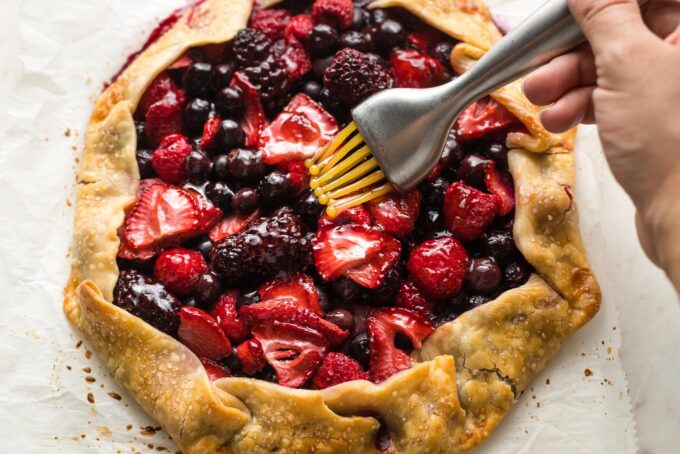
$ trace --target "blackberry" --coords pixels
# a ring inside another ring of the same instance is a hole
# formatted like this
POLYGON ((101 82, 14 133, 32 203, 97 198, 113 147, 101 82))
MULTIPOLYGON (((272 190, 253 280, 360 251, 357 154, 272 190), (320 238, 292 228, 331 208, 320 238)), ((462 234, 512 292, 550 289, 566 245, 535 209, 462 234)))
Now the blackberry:
POLYGON ((393 79, 388 69, 375 63, 368 55, 354 49, 345 48, 336 54, 332 63, 325 71, 324 80, 324 85, 331 93, 349 107, 353 107, 371 95, 384 89, 391 88, 393 84, 393 79))
POLYGON ((246 28, 239 31, 234 38, 232 48, 234 58, 239 67, 244 67, 253 66, 264 60, 267 56, 270 47, 273 42, 265 35, 256 29, 246 28))
POLYGON ((260 281, 273 276, 280 272, 301 270, 306 264, 306 248, 303 239, 301 222, 288 206, 275 211, 270 217, 264 217, 254 222, 245 230, 239 233, 228 237, 217 243, 213 249, 212 258, 212 265, 214 269, 231 282, 243 279, 260 281))
POLYGON ((121 272, 118 280, 114 288, 114 297, 113 304, 142 319, 159 330, 171 335, 176 333, 179 323, 179 313, 181 304, 165 287, 152 277, 146 276, 135 270, 126 270, 121 272))
POLYGON ((262 100, 265 104, 271 101, 283 98, 288 92, 290 88, 289 78, 287 70, 284 64, 273 59, 268 59, 258 65, 247 67, 244 71, 250 82, 258 88, 261 94, 262 100))

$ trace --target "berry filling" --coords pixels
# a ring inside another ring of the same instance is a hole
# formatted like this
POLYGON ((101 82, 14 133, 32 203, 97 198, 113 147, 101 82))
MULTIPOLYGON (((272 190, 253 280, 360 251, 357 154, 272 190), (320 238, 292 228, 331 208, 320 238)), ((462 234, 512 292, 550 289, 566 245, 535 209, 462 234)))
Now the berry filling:
POLYGON ((507 165, 506 135, 523 127, 514 116, 488 97, 467 108, 451 132, 439 164, 419 187, 405 194, 393 193, 329 218, 310 188, 304 161, 329 142, 350 119, 350 109, 374 93, 392 87, 431 87, 455 78, 448 59, 455 42, 400 9, 365 9, 366 2, 346 0, 318 0, 254 12, 247 26, 228 43, 191 48, 149 85, 135 112, 140 183, 137 199, 119 230, 119 275, 113 303, 185 344, 199 357, 211 381, 232 376, 254 377, 296 388, 321 389, 351 380, 381 382, 412 365, 410 356, 436 327, 526 281, 532 269, 517 250, 513 239, 514 189, 507 165))

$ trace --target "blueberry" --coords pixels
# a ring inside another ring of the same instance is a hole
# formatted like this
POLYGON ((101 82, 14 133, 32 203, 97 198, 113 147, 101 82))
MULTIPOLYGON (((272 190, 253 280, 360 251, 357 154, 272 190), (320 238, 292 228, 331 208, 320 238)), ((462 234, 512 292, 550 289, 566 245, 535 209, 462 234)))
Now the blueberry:
POLYGON ((387 274, 382 285, 375 289, 365 291, 362 296, 362 304, 376 306, 385 306, 390 305, 395 298, 401 282, 401 277, 399 271, 393 267, 387 274))
POLYGON ((357 301, 361 294, 361 287, 352 280, 344 277, 331 283, 331 290, 334 297, 342 304, 350 304, 357 301))
POLYGON ((217 92, 216 98, 216 106, 220 114, 226 117, 233 118, 241 118, 244 110, 244 104, 242 95, 240 91, 234 88, 226 87, 217 92))
POLYGON ((317 292, 319 305, 324 313, 328 313, 331 309, 331 304, 330 299, 324 287, 322 287, 317 284, 317 292))
POLYGON ((496 164, 502 168, 507 168, 508 163, 507 160, 507 153, 508 151, 504 144, 498 143, 490 143, 485 151, 485 155, 496 162, 496 164))
POLYGON ((505 285, 511 288, 519 286, 525 283, 529 277, 530 272, 530 268, 526 263, 518 262, 514 262, 509 264, 504 268, 503 273, 503 279, 505 285))
POLYGON ((241 214, 247 214, 251 213, 258 207, 259 203, 259 195, 255 189, 249 188, 241 188, 234 196, 232 203, 232 208, 236 211, 241 214))
POLYGON ((230 187, 224 182, 218 181, 216 182, 210 182, 205 189, 205 196, 209 199, 218 207, 224 211, 230 211, 233 198, 234 198, 234 193, 230 187))
POLYGON ((429 182, 423 184, 421 192, 423 195, 423 206, 433 210, 437 210, 441 209, 446 191, 451 183, 441 176, 429 182))
POLYGON ((195 184, 199 184, 203 183, 207 180, 211 170, 212 164, 211 160, 205 152, 196 150, 192 150, 187 156, 185 160, 185 168, 188 181, 195 184))
POLYGON ((195 134, 201 134, 205 123, 208 119, 211 113, 212 107, 210 102, 200 98, 195 98, 187 103, 184 113, 185 122, 189 131, 195 134))
POLYGON ((216 91, 230 84, 234 73, 234 68, 233 64, 227 63, 216 66, 213 71, 213 86, 216 91))
POLYGON ((371 36, 358 31, 349 31, 342 34, 339 39, 340 47, 347 47, 355 49, 364 52, 371 50, 371 43, 367 36, 371 36))
POLYGON ((306 94, 313 99, 318 99, 322 86, 318 82, 309 80, 303 86, 302 91, 306 94))
POLYGON ((153 177, 155 173, 151 163, 153 152, 154 151, 144 148, 136 150, 136 158, 140 174, 140 178, 143 179, 153 177))
POLYGON ((228 160, 226 154, 220 154, 213 158, 212 175, 214 179, 221 180, 227 180, 230 176, 228 168, 228 160))
POLYGON ((481 189, 485 187, 485 182, 484 182, 486 166, 490 161, 477 154, 470 154, 463 158, 457 170, 456 176, 469 185, 481 189))
POLYGON ((389 18, 377 26, 375 31, 374 38, 377 45, 384 51, 388 52, 400 45, 403 44, 406 34, 403 26, 398 22, 389 18))
POLYGON ((312 72, 315 78, 321 81, 323 80, 326 69, 332 64, 333 60, 333 55, 327 57, 319 59, 313 61, 312 66, 312 72))
POLYGON ((352 331, 354 327, 354 318, 351 312, 345 309, 334 309, 326 314, 325 317, 326 320, 334 324, 343 330, 352 331))
POLYGON ((228 119, 220 122, 220 124, 217 132, 217 136, 222 145, 227 149, 231 149, 243 145, 245 138, 245 134, 238 124, 234 120, 228 119))
POLYGON ((318 199, 313 192, 309 191, 300 201, 298 205, 298 211, 301 218, 304 223, 311 227, 316 227, 319 218, 323 212, 324 208, 318 201, 318 199))
POLYGON ((219 361, 230 370, 234 374, 239 374, 242 370, 242 364, 236 353, 236 349, 235 346, 231 355, 219 361))
POLYGON ((329 111, 332 114, 337 117, 344 114, 345 110, 343 103, 337 97, 333 96, 327 88, 323 88, 319 95, 319 100, 325 109, 329 111))
POLYGON ((189 97, 208 97, 212 91, 212 79, 213 75, 212 66, 207 63, 195 63, 186 70, 184 77, 184 87, 186 92, 189 97))
POLYGON ((319 57, 328 55, 336 48, 338 37, 337 31, 332 26, 325 24, 317 24, 312 29, 307 40, 307 45, 310 52, 314 57, 319 57))
POLYGON ((363 332, 356 335, 350 342, 349 347, 350 355, 360 363, 363 367, 368 368, 370 360, 370 353, 368 337, 366 333, 363 332))
POLYGON ((516 249, 513 237, 508 231, 496 231, 486 232, 481 236, 481 240, 483 248, 486 252, 497 260, 503 260, 512 256, 516 249))
POLYGON ((249 181, 256 180, 263 176, 267 170, 265 165, 261 159, 261 153, 252 150, 238 148, 230 151, 227 156, 227 166, 231 175, 238 180, 245 181, 249 181))
POLYGON ((143 148, 148 147, 148 143, 146 133, 146 123, 143 121, 135 121, 135 128, 137 140, 137 148, 143 148))
POLYGON ((363 30, 368 23, 370 16, 370 14, 364 9, 355 5, 354 11, 353 20, 351 27, 352 30, 360 31, 363 30))
POLYGON ((384 9, 373 9, 370 14, 370 23, 374 25, 379 25, 383 23, 387 20, 389 16, 386 10, 384 9))
POLYGON ((221 279, 218 275, 212 272, 208 272, 199 276, 194 286, 194 295, 198 303, 204 308, 208 306, 219 297, 223 290, 221 279))
POLYGON ((213 244, 209 237, 199 237, 188 244, 189 248, 196 250, 202 254, 205 259, 209 261, 212 248, 213 244))
POLYGON ((251 291, 239 292, 237 300, 237 308, 239 311, 241 307, 259 303, 261 300, 258 290, 249 290, 251 291))
POLYGON ((446 41, 442 41, 434 46, 433 51, 433 56, 443 64, 447 68, 451 68, 450 63, 451 54, 453 49, 453 43, 446 41))
POLYGON ((466 282, 469 289, 472 293, 486 295, 493 293, 499 287, 501 280, 501 272, 500 268, 493 258, 489 257, 480 257, 471 259, 469 271, 466 278, 466 282))
POLYGON ((287 174, 280 171, 274 171, 265 177, 260 186, 260 194, 263 202, 271 207, 283 204, 292 191, 292 187, 290 179, 287 174))

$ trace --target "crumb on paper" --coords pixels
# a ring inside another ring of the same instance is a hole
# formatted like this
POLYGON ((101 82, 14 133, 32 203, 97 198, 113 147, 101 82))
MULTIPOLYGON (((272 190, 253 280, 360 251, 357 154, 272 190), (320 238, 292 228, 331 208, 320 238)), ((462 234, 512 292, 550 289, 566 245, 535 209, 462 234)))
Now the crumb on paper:
POLYGON ((95 402, 95 400, 93 395, 90 391, 87 395, 87 399, 90 404, 94 404, 95 402))
POLYGON ((66 365, 66 369, 70 371, 71 369, 72 371, 72 366, 68 365, 66 365))
POLYGON ((126 426, 126 430, 129 431, 133 428, 133 425, 129 424, 126 426))
POLYGON ((148 436, 152 436, 156 434, 156 432, 160 431, 163 429, 159 426, 154 427, 152 426, 144 426, 140 428, 140 431, 141 435, 148 436))
POLYGON ((86 376, 85 379, 86 382, 91 384, 96 382, 96 378, 91 376, 86 376))
POLYGON ((116 392, 110 391, 108 394, 112 399, 120 401, 121 399, 122 401, 122 397, 118 394, 116 392))
POLYGON ((92 357, 92 352, 90 350, 86 350, 85 355, 86 359, 91 359, 92 357))
POLYGON ((64 131, 64 135, 67 137, 70 137, 72 133, 71 129, 70 128, 66 128, 65 133, 64 131))
POLYGON ((104 426, 98 426, 97 428, 96 426, 97 433, 98 432, 103 436, 108 437, 106 438, 111 438, 113 434, 111 430, 108 427, 104 426))
POLYGON ((550 385, 551 383, 549 378, 547 378, 545 382, 547 384, 545 385, 550 385))
POLYGON ((587 377, 589 377, 593 375, 593 372, 588 368, 587 367, 584 371, 584 375, 587 377))
POLYGON ((66 204, 69 208, 70 207, 72 206, 72 202, 71 202, 70 198, 67 198, 66 200, 66 204))
POLYGON ((612 353, 612 348, 610 345, 607 349, 607 353, 611 355, 612 353))
POLYGON ((81 347, 83 343, 83 342, 84 341, 80 340, 76 343, 75 348, 77 349, 81 347))
POLYGON ((85 367, 81 370, 83 370, 83 372, 88 373, 88 374, 92 372, 92 369, 89 367, 85 367))

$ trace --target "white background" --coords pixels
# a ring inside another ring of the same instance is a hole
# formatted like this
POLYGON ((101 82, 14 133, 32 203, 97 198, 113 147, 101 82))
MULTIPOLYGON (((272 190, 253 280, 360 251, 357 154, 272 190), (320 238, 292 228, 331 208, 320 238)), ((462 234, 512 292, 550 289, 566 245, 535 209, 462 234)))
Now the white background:
MULTIPOLYGON (((61 310, 61 292, 68 273, 68 254, 71 232, 74 174, 87 118, 103 82, 115 72, 128 54, 137 49, 157 21, 183 0, 1 0, 0 5, 0 290, 3 294, 0 320, 0 452, 111 452, 154 451, 157 446, 176 449, 162 431, 151 437, 140 428, 154 424, 109 377, 97 358, 86 359, 87 343, 76 349, 79 337, 67 324, 61 310), (122 395, 120 403, 109 396, 109 392, 122 395), (92 393, 94 405, 87 401, 87 393, 92 393), (97 381, 86 382, 88 375, 97 381)), ((568 453, 635 452, 635 424, 641 452, 677 453, 680 399, 677 387, 680 370, 680 342, 675 328, 680 321, 679 301, 661 273, 645 260, 635 239, 632 206, 610 176, 598 148, 593 129, 583 129, 580 134, 577 194, 589 256, 604 291, 603 308, 595 320, 568 342, 564 350, 526 392, 519 404, 480 452, 568 453), (631 420, 629 397, 636 421, 631 420), (586 367, 594 374, 585 377, 586 367)), ((513 24, 541 1, 491 2, 497 12, 513 24)))

